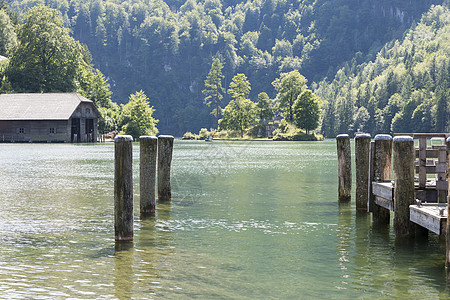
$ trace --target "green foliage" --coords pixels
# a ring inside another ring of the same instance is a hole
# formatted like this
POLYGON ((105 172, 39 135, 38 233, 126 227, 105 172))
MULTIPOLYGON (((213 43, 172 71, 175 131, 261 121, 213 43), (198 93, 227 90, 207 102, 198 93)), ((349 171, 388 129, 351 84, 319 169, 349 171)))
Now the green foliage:
POLYGON ((243 137, 243 133, 245 129, 252 125, 256 124, 257 118, 256 105, 251 100, 239 98, 230 102, 223 111, 223 118, 219 122, 221 128, 229 130, 241 130, 241 137, 243 137))
POLYGON ((158 129, 156 127, 157 120, 152 117, 154 110, 149 104, 148 98, 142 90, 134 94, 130 95, 128 104, 122 105, 122 110, 120 118, 120 125, 122 132, 135 138, 145 135, 155 135, 158 133, 158 129))
POLYGON ((83 47, 69 35, 69 30, 63 26, 63 19, 59 11, 42 6, 37 6, 30 9, 25 16, 24 23, 17 28, 17 36, 19 45, 13 50, 8 69, 6 73, 15 91, 34 92, 69 92, 75 90, 75 79, 79 66, 87 63, 84 59, 83 47))
POLYGON ((272 106, 272 102, 267 94, 268 93, 263 92, 258 94, 258 101, 256 105, 258 112, 258 117, 261 121, 265 121, 269 120, 273 118, 275 114, 274 107, 272 106))
POLYGON ((249 98, 250 90, 251 90, 250 83, 247 78, 245 74, 239 73, 233 77, 232 81, 228 90, 228 94, 230 94, 232 98, 236 100, 249 98))
POLYGON ((306 130, 306 134, 309 134, 309 131, 317 128, 319 122, 320 112, 319 103, 319 99, 312 91, 307 89, 300 94, 297 99, 294 105, 294 120, 297 127, 306 130))
POLYGON ((222 80, 224 76, 222 74, 223 65, 217 57, 213 62, 210 70, 208 75, 205 80, 205 89, 201 91, 205 96, 204 100, 208 106, 212 105, 215 107, 211 113, 216 118, 217 122, 217 127, 218 129, 219 117, 221 113, 221 109, 220 105, 223 97, 222 93, 224 92, 222 85, 222 80))
POLYGON ((283 120, 279 123, 279 127, 273 132, 273 140, 276 141, 314 141, 323 140, 323 136, 314 134, 309 134, 303 131, 293 124, 289 123, 285 120, 283 120))
POLYGON ((241 137, 243 137, 244 130, 250 126, 257 123, 257 115, 256 106, 254 102, 247 98, 249 96, 251 88, 246 76, 243 74, 238 74, 234 76, 229 88, 228 92, 234 100, 230 101, 223 111, 223 118, 219 122, 221 128, 229 130, 241 130, 241 137))
MULTIPOLYGON (((89 46, 95 67, 103 72, 110 82, 114 100, 120 103, 135 91, 143 89, 152 96, 152 103, 157 109, 155 113, 163 130, 177 134, 189 130, 197 132, 202 127, 214 127, 220 114, 220 108, 230 101, 225 97, 219 106, 215 105, 213 112, 216 118, 210 116, 211 109, 204 105, 203 83, 214 58, 218 58, 223 65, 223 82, 228 84, 236 73, 244 73, 252 84, 252 90, 247 98, 255 99, 259 93, 266 92, 271 99, 279 92, 270 85, 280 74, 298 70, 311 82, 324 82, 311 88, 323 99, 321 125, 321 131, 329 137, 342 130, 356 131, 355 116, 361 107, 365 107, 370 117, 364 125, 373 133, 390 129, 394 116, 403 109, 414 90, 426 89, 431 100, 431 111, 433 130, 448 128, 447 83, 441 79, 449 76, 444 73, 448 52, 444 49, 448 42, 444 36, 448 20, 446 7, 436 5, 421 23, 418 18, 433 4, 439 4, 443 0, 381 1, 359 1, 347 0, 325 1, 295 1, 273 0, 226 1, 210 0, 201 1, 153 0, 117 1, 111 0, 89 1, 28 1, 10 0, 11 9, 21 17, 36 4, 45 4, 60 11, 62 23, 70 29, 74 38, 89 46), (401 96, 400 105, 386 109, 392 96, 397 93, 401 96), (396 42, 412 24, 417 24, 404 41, 396 42), (372 96, 376 101, 369 105, 372 96), (429 55, 437 50, 434 58, 429 55)), ((21 62, 30 62, 25 53, 14 62, 16 69, 8 79, 17 91, 45 91, 56 86, 58 91, 83 89, 83 94, 91 94, 75 75, 72 81, 70 69, 61 68, 61 73, 52 72, 50 77, 53 82, 43 81, 38 67, 21 71, 21 62), (65 74, 70 80, 58 80, 65 74)), ((19 22, 3 1, 2 7, 15 25, 19 22)), ((281 107, 287 119, 292 121, 293 114, 286 107, 281 107)), ((81 54, 82 61, 90 63, 85 54, 81 54)))
POLYGON ((12 50, 17 44, 17 38, 16 34, 14 30, 14 25, 11 20, 9 16, 4 9, 0 9, 0 55, 5 56, 9 56, 12 50))
POLYGON ((325 102, 322 112, 322 123, 321 130, 324 135, 332 137, 339 133, 352 133, 358 130, 369 132, 373 135, 378 133, 403 132, 445 132, 450 128, 449 117, 450 113, 449 98, 450 51, 448 46, 450 38, 450 9, 445 6, 433 6, 428 13, 424 14, 421 21, 407 32, 401 41, 396 40, 384 46, 373 61, 360 63, 355 60, 338 71, 332 82, 321 81, 315 91, 325 102))
POLYGON ((277 97, 279 102, 279 106, 284 112, 285 117, 289 122, 294 123, 294 104, 300 94, 306 89, 306 85, 307 79, 296 70, 288 73, 281 73, 279 78, 278 78, 272 83, 278 93, 277 97))
POLYGON ((196 135, 191 132, 188 132, 184 133, 184 134, 182 138, 184 140, 193 140, 197 139, 196 135))
POLYGON ((98 122, 98 128, 99 132, 108 133, 108 132, 117 131, 119 130, 119 121, 120 115, 119 108, 117 104, 114 104, 111 108, 99 107, 98 108, 99 111, 102 117, 98 122))
POLYGON ((107 81, 104 77, 100 70, 91 70, 91 68, 80 68, 80 69, 77 75, 78 86, 77 93, 78 93, 93 101, 97 107, 109 108, 113 108, 116 104, 112 102, 111 98, 112 92, 108 89, 107 81))

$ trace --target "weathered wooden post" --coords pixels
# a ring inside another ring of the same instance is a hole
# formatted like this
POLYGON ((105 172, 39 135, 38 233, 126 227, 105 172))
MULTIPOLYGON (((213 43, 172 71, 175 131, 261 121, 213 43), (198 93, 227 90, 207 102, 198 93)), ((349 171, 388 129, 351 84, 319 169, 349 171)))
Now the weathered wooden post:
POLYGON ((338 177, 339 175, 338 196, 340 201, 346 201, 350 200, 351 196, 351 183, 352 179, 351 170, 351 153, 350 140, 348 134, 341 134, 336 137, 338 157, 338 177))
POLYGON ((372 183, 374 180, 374 161, 375 145, 375 141, 371 141, 370 143, 369 150, 369 174, 368 185, 369 183, 368 195, 369 201, 368 206, 368 210, 369 212, 373 212, 373 208, 375 204, 375 197, 372 192, 372 183))
POLYGON ((174 137, 170 135, 162 135, 158 137, 158 174, 158 201, 162 202, 171 200, 171 190, 170 173, 172 157, 174 137))
MULTIPOLYGON (((374 177, 375 181, 384 181, 390 179, 391 172, 392 142, 392 137, 389 135, 383 134, 379 134, 374 137, 375 142, 374 163, 374 177)), ((390 211, 385 208, 375 204, 372 209, 374 222, 382 224, 389 224, 390 220, 390 211)))
POLYGON ((126 135, 120 135, 115 138, 115 166, 114 187, 115 229, 115 239, 117 242, 126 241, 133 241, 133 184, 132 161, 132 147, 133 137, 126 135))
POLYGON ((410 237, 414 236, 415 230, 415 225, 410 220, 410 210, 409 206, 415 203, 414 174, 415 151, 413 138, 409 136, 398 136, 393 139, 393 157, 394 179, 394 230, 397 237, 410 237))
POLYGON ((140 144, 140 212, 142 216, 150 216, 155 214, 156 204, 156 170, 157 148, 157 143, 158 139, 154 136, 142 136, 139 138, 140 144))
POLYGON ((446 141, 447 149, 447 180, 448 186, 447 207, 447 214, 446 233, 446 267, 450 269, 450 223, 449 219, 450 205, 450 137, 448 137, 446 141))
POLYGON ((370 146, 371 138, 370 134, 358 134, 355 138, 355 154, 356 176, 356 210, 362 210, 367 211, 368 207, 369 179, 369 162, 370 146))

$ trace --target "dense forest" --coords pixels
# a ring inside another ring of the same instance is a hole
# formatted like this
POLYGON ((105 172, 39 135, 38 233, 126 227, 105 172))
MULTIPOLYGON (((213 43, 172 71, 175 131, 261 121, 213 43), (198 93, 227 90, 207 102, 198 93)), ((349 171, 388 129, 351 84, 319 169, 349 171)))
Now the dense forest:
MULTIPOLYGON (((10 18, 13 25, 19 24, 30 7, 41 4, 60 10, 65 26, 71 30, 71 36, 89 48, 93 65, 105 75, 112 93, 112 99, 119 103, 126 103, 130 94, 143 89, 148 96, 161 132, 179 135, 185 131, 197 131, 203 127, 215 127, 217 122, 206 102, 202 90, 212 63, 217 57, 223 65, 223 86, 227 88, 236 74, 245 74, 252 87, 249 97, 257 103, 259 93, 265 92, 272 100, 278 95, 272 83, 282 73, 298 70, 308 81, 308 87, 322 98, 322 132, 327 136, 360 130, 372 132, 409 131, 443 131, 448 124, 448 69, 449 65, 448 32, 449 12, 442 0, 394 0, 390 1, 360 0, 246 0, 135 0, 131 1, 107 0, 33 0, 27 1, 9 0, 10 18)), ((8 49, 15 48, 13 43, 0 50, 0 55, 8 56, 8 49)), ((231 96, 225 93, 222 108, 231 100, 231 96)), ((3 29, 0 39, 8 35, 8 29, 3 29)))
POLYGON ((359 64, 357 57, 348 63, 336 73, 334 80, 330 83, 322 80, 315 91, 324 101, 322 114, 323 120, 321 129, 325 136, 333 136, 341 132, 354 132, 359 131, 375 133, 406 132, 449 132, 450 98, 450 12, 447 6, 433 6, 422 18, 420 22, 407 31, 403 39, 391 41, 385 45, 372 61, 359 64))

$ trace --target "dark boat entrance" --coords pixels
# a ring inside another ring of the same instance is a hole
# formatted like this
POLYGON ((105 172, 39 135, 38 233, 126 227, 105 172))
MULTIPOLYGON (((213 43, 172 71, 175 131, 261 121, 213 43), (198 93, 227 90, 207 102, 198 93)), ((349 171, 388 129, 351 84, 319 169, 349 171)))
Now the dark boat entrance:
POLYGON ((94 119, 86 119, 85 126, 85 131, 87 135, 87 142, 94 142, 94 119))
POLYGON ((74 143, 79 143, 81 139, 80 134, 80 118, 72 118, 71 129, 71 142, 74 143))

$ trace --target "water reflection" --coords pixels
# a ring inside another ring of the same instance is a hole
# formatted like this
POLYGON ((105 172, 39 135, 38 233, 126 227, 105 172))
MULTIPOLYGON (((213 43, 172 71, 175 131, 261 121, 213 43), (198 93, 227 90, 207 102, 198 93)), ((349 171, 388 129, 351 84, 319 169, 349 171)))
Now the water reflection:
POLYGON ((338 225, 336 233, 338 241, 337 244, 337 251, 339 258, 339 263, 340 275, 341 279, 337 288, 340 289, 347 289, 349 281, 350 274, 348 268, 350 261, 351 235, 352 228, 351 226, 352 216, 351 203, 348 201, 339 201, 338 204, 339 215, 338 218, 338 225))
POLYGON ((114 257, 114 282, 115 296, 119 299, 130 299, 132 295, 132 291, 134 283, 134 273, 133 266, 135 263, 134 254, 135 256, 134 244, 131 242, 116 242, 115 246, 114 257))
MULTIPOLYGON (((313 143, 213 143, 176 141, 173 164, 173 202, 159 205, 155 217, 140 219, 136 204, 134 247, 115 247, 113 227, 113 145, 0 145, 0 209, 3 213, 0 217, 0 298, 28 298, 175 299, 182 298, 219 299, 303 298, 308 299, 389 298, 448 299, 448 287, 444 272, 444 249, 440 240, 431 234, 425 243, 417 242, 413 245, 397 246, 389 227, 380 229, 371 225, 370 216, 355 213, 352 204, 336 205, 337 176, 335 142, 313 143)), ((138 191, 138 147, 135 147, 134 191, 138 191)))

